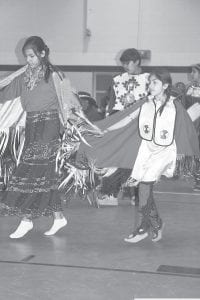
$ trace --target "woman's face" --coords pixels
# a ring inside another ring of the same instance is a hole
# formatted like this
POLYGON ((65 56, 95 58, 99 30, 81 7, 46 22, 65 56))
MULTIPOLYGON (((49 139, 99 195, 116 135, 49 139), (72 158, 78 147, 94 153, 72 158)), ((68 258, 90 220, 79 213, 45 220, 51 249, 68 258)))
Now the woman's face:
POLYGON ((29 66, 33 69, 39 66, 40 65, 40 61, 38 57, 33 50, 34 49, 29 48, 31 49, 28 48, 24 50, 26 51, 25 52, 24 55, 27 62, 29 66))
POLYGON ((163 84, 161 80, 158 79, 155 75, 151 75, 149 81, 149 91, 151 95, 155 97, 159 96, 163 94, 168 85, 169 84, 163 84))

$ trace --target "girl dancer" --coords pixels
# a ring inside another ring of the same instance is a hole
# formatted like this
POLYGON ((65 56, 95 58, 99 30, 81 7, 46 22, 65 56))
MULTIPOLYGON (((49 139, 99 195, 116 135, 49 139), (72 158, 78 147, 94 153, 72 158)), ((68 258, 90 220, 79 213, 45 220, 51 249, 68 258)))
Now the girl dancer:
MULTIPOLYGON (((179 112, 184 109, 175 101, 174 97, 170 97, 170 91, 172 84, 171 75, 165 70, 160 70, 151 74, 149 88, 150 95, 147 102, 142 106, 139 115, 139 133, 142 139, 134 166, 130 177, 127 183, 129 185, 139 185, 139 218, 136 230, 127 237, 124 241, 131 243, 135 243, 145 238, 150 234, 152 241, 156 242, 162 238, 163 223, 157 209, 153 195, 153 186, 159 179, 161 175, 165 175, 167 177, 173 177, 176 165, 178 154, 184 155, 188 141, 181 140, 183 144, 182 150, 180 153, 179 145, 177 140, 179 112)), ((184 131, 188 129, 185 126, 180 130, 184 131)), ((193 154, 198 154, 198 146, 196 152, 193 154)))
POLYGON ((53 216, 54 220, 52 227, 44 233, 46 236, 53 235, 68 223, 63 215, 60 198, 58 193, 59 177, 55 171, 56 163, 56 157, 60 142, 60 135, 61 123, 65 127, 70 111, 70 106, 79 109, 80 105, 71 90, 69 81, 65 79, 61 73, 49 62, 49 49, 41 37, 35 36, 31 36, 25 42, 22 51, 27 63, 27 65, 4 80, 0 82, 0 102, 5 104, 1 105, 0 115, 7 113, 6 120, 1 118, 0 129, 2 130, 6 127, 25 125, 25 141, 20 161, 12 175, 10 177, 7 185, 7 189, 3 192, 0 211, 2 215, 16 215, 21 217, 21 221, 18 227, 10 236, 10 238, 21 238, 33 228, 33 219, 42 215, 53 216))
POLYGON ((126 183, 130 186, 139 186, 139 219, 135 230, 124 241, 134 244, 150 235, 153 242, 161 239, 162 233, 163 223, 157 209, 153 196, 153 186, 159 179, 161 175, 172 177, 176 167, 176 161, 183 172, 191 172, 190 167, 196 159, 200 155, 199 151, 198 138, 193 124, 187 112, 184 108, 171 94, 172 81, 169 72, 164 69, 159 69, 150 74, 149 96, 139 101, 131 107, 121 112, 117 113, 98 123, 99 127, 104 130, 105 135, 97 140, 96 138, 87 139, 92 148, 82 144, 79 149, 77 159, 83 160, 84 155, 89 161, 93 161, 97 167, 119 167, 124 168, 129 167, 133 169, 130 177, 126 183), (192 164, 185 164, 186 160, 192 164))

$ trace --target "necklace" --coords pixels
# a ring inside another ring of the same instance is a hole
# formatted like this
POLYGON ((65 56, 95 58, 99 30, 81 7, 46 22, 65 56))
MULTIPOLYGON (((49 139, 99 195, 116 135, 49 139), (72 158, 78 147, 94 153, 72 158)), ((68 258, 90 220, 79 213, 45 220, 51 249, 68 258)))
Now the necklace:
POLYGON ((33 68, 28 67, 25 72, 24 80, 27 90, 33 90, 44 77, 45 73, 45 68, 41 65, 36 68, 32 69, 33 68))

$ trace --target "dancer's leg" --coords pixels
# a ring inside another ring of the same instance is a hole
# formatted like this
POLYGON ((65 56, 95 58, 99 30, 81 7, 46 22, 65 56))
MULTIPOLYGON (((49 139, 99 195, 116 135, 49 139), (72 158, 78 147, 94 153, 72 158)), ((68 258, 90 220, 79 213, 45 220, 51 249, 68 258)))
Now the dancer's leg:
POLYGON ((131 234, 126 238, 125 239, 126 242, 135 243, 147 237, 148 236, 149 226, 149 222, 147 217, 146 216, 144 208, 147 207, 148 200, 151 194, 152 186, 153 183, 151 182, 143 183, 142 181, 139 185, 138 189, 140 190, 138 191, 139 197, 139 206, 135 209, 137 209, 136 218, 136 230, 135 228, 132 234, 131 234))
POLYGON ((149 200, 149 222, 150 226, 149 226, 151 231, 152 237, 152 241, 156 242, 159 241, 162 237, 162 232, 164 225, 160 216, 159 215, 154 198, 152 192, 152 194, 149 200))
POLYGON ((136 228, 132 234, 127 238, 125 240, 126 242, 135 243, 145 238, 150 234, 152 235, 152 241, 159 241, 162 237, 163 222, 158 213, 158 212, 153 195, 153 186, 154 182, 141 182, 139 185, 139 206, 137 218, 137 224, 136 228))

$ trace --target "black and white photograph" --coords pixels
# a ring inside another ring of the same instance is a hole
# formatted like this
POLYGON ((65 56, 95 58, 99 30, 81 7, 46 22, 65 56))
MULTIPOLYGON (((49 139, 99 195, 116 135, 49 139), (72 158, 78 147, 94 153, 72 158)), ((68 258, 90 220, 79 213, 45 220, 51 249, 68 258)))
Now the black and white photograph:
POLYGON ((0 300, 129 300, 164 299, 200 299, 200 113, 200 0, 0 0, 0 245, 0 300))

